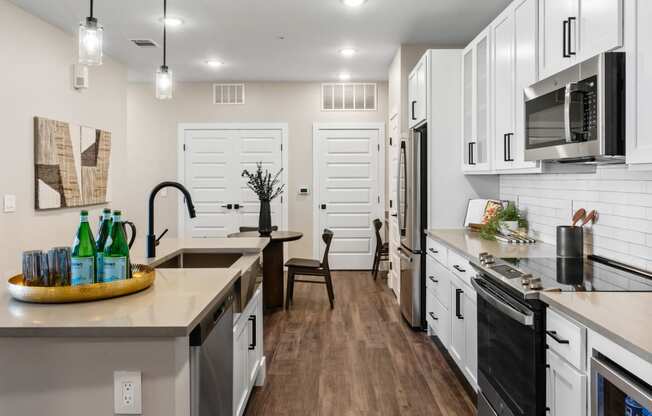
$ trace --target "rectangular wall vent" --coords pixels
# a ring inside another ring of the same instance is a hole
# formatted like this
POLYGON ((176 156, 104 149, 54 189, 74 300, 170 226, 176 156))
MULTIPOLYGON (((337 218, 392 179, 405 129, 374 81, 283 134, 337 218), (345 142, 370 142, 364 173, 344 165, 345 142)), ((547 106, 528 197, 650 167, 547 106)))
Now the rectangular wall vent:
POLYGON ((148 48, 149 47, 158 47, 157 43, 150 39, 130 39, 130 41, 137 45, 135 46, 148 48))
POLYGON ((245 83, 219 83, 217 84, 213 84, 213 88, 214 104, 245 104, 245 83))
POLYGON ((377 93, 377 85, 374 83, 324 83, 322 86, 322 111, 376 111, 377 93))

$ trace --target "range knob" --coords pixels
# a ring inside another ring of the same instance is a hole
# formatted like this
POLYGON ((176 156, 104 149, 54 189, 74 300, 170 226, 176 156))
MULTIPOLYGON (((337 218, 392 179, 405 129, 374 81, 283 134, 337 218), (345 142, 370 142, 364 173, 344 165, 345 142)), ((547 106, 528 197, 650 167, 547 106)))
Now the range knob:
POLYGON ((490 265, 495 263, 495 257, 489 253, 483 252, 484 253, 480 253, 479 258, 481 264, 486 265, 490 265))
POLYGON ((532 290, 541 290, 543 287, 540 278, 534 278, 529 280, 529 289, 532 290))
POLYGON ((533 278, 533 275, 531 274, 523 274, 521 277, 521 284, 524 286, 528 286, 533 278))

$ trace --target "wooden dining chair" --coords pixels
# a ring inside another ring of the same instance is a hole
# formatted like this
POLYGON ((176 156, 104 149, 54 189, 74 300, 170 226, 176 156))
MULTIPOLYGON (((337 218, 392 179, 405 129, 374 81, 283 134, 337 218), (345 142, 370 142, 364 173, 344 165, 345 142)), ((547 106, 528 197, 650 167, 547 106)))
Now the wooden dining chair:
POLYGON ((323 230, 322 239, 326 245, 323 256, 322 261, 312 259, 296 258, 292 258, 284 264, 288 269, 287 289, 286 298, 286 309, 288 309, 293 300, 294 282, 320 284, 325 284, 327 289, 331 310, 334 306, 334 294, 331 275, 329 265, 329 252, 334 233, 328 229, 323 230), (294 277, 299 275, 308 276, 320 276, 324 277, 324 281, 314 280, 299 280, 294 277))
POLYGON ((382 226, 382 221, 378 218, 373 220, 376 238, 376 248, 372 268, 372 273, 375 281, 379 270, 380 262, 389 260, 389 246, 388 242, 383 243, 380 233, 382 226))
MULTIPOLYGON (((239 228, 239 232, 243 232, 258 231, 258 227, 242 226, 240 227, 239 228)), ((278 226, 272 226, 272 231, 278 231, 278 226)))

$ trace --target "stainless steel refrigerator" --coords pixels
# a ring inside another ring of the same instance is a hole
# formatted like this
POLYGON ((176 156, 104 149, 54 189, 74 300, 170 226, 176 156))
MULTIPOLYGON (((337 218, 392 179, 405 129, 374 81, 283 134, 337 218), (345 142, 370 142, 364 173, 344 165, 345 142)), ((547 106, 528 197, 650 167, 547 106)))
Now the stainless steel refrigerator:
POLYGON ((424 232, 427 226, 427 192, 428 188, 427 177, 427 126, 423 125, 418 128, 410 130, 409 135, 401 141, 398 163, 397 209, 399 230, 401 235, 401 244, 398 250, 400 261, 400 306, 403 317, 414 328, 425 328, 425 250, 426 238, 424 232))

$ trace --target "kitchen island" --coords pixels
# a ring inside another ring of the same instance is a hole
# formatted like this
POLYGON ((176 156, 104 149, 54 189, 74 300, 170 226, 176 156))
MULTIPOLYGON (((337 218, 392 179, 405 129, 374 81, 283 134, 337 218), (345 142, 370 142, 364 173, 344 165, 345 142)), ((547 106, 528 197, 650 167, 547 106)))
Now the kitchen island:
POLYGON ((261 251, 268 243, 267 239, 256 238, 224 239, 163 239, 157 249, 157 258, 144 258, 144 241, 137 241, 132 250, 131 259, 134 264, 147 264, 157 269, 156 281, 150 288, 130 296, 88 303, 57 305, 43 305, 22 303, 11 299, 5 286, 0 287, 0 367, 4 371, 0 381, 0 414, 35 414, 64 415, 114 415, 114 371, 141 371, 143 414, 160 416, 171 415, 190 415, 190 352, 189 337, 194 328, 228 296, 233 294, 235 312, 246 307, 246 292, 253 292, 253 282, 243 282, 243 274, 259 264, 261 251))

